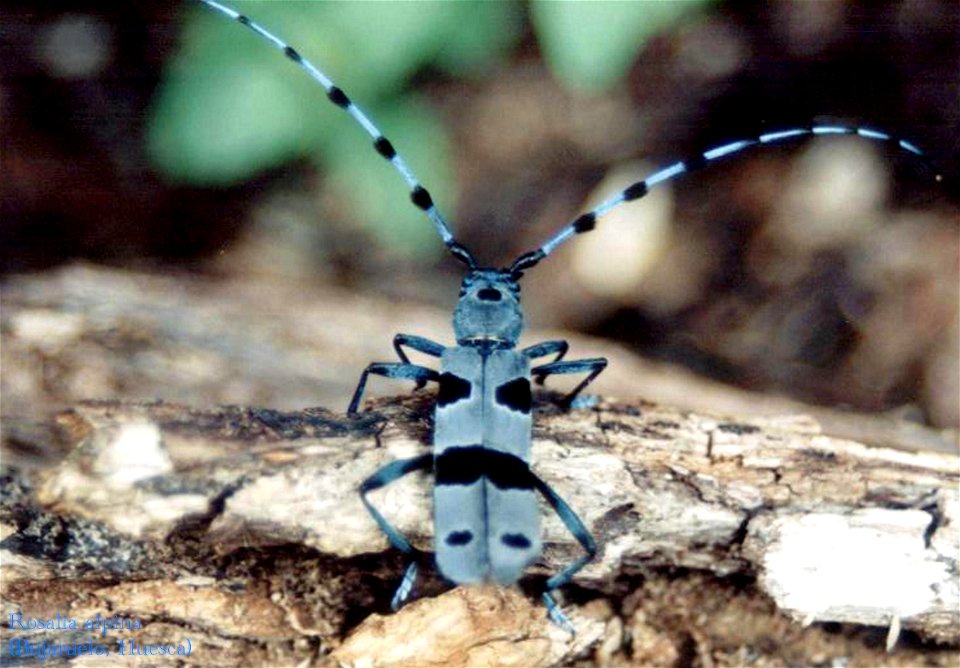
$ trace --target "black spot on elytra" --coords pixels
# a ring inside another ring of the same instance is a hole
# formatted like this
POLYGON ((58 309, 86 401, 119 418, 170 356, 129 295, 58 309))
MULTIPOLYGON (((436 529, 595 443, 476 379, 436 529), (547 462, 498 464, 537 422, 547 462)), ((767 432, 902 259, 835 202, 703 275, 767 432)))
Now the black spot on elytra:
POLYGON ((472 532, 464 530, 466 531, 454 531, 447 534, 445 541, 448 546, 461 546, 469 544, 473 540, 473 536, 472 532))
POLYGON ((440 375, 439 382, 438 406, 443 407, 470 397, 472 386, 470 382, 449 372, 445 372, 440 375))
POLYGON ((501 540, 502 544, 508 547, 516 549, 527 549, 531 547, 531 542, 525 535, 517 533, 518 534, 505 534, 507 533, 501 535, 501 540))
POLYGON ((242 15, 238 15, 237 17, 237 21, 242 24, 248 26, 250 25, 251 21, 248 16, 242 15))
POLYGON ((497 451, 485 450, 486 458, 484 469, 486 477, 493 485, 502 490, 513 489, 533 489, 533 477, 526 462, 513 455, 497 451))
POLYGON ((532 403, 532 397, 529 378, 521 377, 497 387, 495 394, 495 399, 498 404, 511 410, 525 414, 530 414, 532 403))
POLYGON ((456 447, 448 448, 435 458, 435 481, 438 486, 447 485, 469 485, 478 481, 483 474, 482 467, 486 450, 480 445, 456 447))
POLYGON ((284 49, 284 53, 288 58, 297 63, 301 63, 302 59, 299 53, 292 47, 286 46, 284 49))
POLYGON ((448 448, 435 458, 435 478, 437 486, 450 485, 471 485, 484 476, 499 489, 533 489, 533 478, 527 463, 513 455, 485 448, 481 445, 448 448))

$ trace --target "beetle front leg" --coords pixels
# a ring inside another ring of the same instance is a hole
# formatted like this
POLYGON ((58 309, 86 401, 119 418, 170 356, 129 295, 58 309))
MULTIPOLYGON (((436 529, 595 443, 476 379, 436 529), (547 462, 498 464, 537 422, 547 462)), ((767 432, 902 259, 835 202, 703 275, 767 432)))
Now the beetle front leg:
POLYGON ((372 374, 397 379, 407 379, 416 381, 419 387, 430 381, 439 381, 439 375, 435 370, 409 363, 372 363, 363 371, 347 411, 347 415, 352 416, 356 414, 365 388, 368 376, 372 374))
MULTIPOLYGON (((410 360, 403 349, 403 346, 430 356, 440 358, 446 348, 443 345, 426 338, 414 335, 400 333, 394 336, 393 345, 397 355, 402 362, 406 364, 410 364, 410 360)), ((415 387, 415 391, 421 389, 425 386, 426 381, 418 381, 415 387)))

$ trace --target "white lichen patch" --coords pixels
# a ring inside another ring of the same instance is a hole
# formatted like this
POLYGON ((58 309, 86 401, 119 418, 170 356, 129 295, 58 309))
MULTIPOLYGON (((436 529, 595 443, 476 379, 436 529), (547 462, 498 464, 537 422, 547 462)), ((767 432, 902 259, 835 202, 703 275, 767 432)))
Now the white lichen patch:
POLYGON ((932 610, 952 608, 957 602, 944 599, 942 592, 950 589, 951 574, 949 564, 925 544, 924 535, 932 519, 928 512, 910 509, 897 510, 874 508, 840 514, 824 512, 774 518, 764 526, 750 527, 755 539, 767 544, 762 561, 762 583, 781 608, 802 619, 810 621, 837 621, 885 625, 892 618, 905 619, 932 610))
POLYGON ((100 450, 96 459, 93 463, 95 472, 111 487, 115 489, 127 488, 142 480, 172 472, 173 464, 163 446, 160 431, 155 424, 148 422, 135 422, 120 426, 117 434, 100 450))

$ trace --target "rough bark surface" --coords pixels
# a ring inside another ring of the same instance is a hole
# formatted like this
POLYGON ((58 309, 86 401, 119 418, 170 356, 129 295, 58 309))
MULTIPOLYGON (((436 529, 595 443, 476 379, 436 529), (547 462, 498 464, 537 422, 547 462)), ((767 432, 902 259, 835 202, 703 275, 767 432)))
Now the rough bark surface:
MULTIPOLYGON (((99 614, 138 619, 141 630, 108 631, 106 638, 158 643, 192 642, 191 661, 200 664, 490 665, 551 666, 588 659, 594 663, 734 665, 827 660, 839 654, 865 665, 885 656, 813 622, 843 622, 882 628, 889 645, 905 629, 910 643, 884 660, 894 666, 919 661, 949 665, 959 655, 915 642, 960 643, 960 494, 957 456, 877 448, 823 435, 815 421, 801 416, 735 420, 670 410, 656 405, 602 402, 594 409, 561 413, 547 394, 537 400, 533 468, 575 508, 602 546, 598 558, 579 575, 564 604, 579 631, 574 639, 549 623, 535 593, 543 578, 579 555, 578 545, 546 508, 544 556, 518 588, 449 588, 428 568, 417 589, 418 599, 391 615, 388 602, 404 566, 365 511, 355 490, 363 479, 389 461, 429 449, 432 396, 426 393, 378 402, 357 420, 321 409, 288 412, 238 407, 195 409, 171 403, 87 402, 58 415, 45 446, 63 453, 59 463, 26 476, 9 469, 2 480, 3 613, 48 620, 60 612, 82 620, 99 614)), ((430 481, 418 473, 371 496, 377 505, 420 549, 431 550, 430 481)), ((42 629, 30 637, 60 644, 89 634, 42 629)), ((86 656, 72 665, 101 665, 86 656)), ((4 625, 4 644, 17 633, 4 625)))

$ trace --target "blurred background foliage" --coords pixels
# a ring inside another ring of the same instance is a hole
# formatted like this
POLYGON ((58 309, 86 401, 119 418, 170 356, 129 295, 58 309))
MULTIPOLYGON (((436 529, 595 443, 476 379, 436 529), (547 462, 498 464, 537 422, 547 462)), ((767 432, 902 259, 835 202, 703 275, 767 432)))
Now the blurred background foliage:
POLYGON ((530 19, 545 61, 558 81, 570 88, 599 94, 621 81, 648 40, 673 24, 694 21, 693 11, 710 0, 658 0, 642 2, 556 2, 548 0, 534 0, 530 5, 530 19))
MULTIPOLYGON (((234 24, 198 5, 187 13, 179 52, 162 82, 148 126, 149 154, 160 172, 173 180, 198 185, 234 184, 297 158, 310 157, 342 191, 361 221, 376 221, 371 230, 382 242, 409 252, 430 248, 431 229, 416 210, 396 206, 407 197, 406 188, 387 165, 362 154, 366 136, 326 100, 318 83, 297 73, 264 42, 251 34, 239 35, 234 24)), ((520 35, 520 7, 507 3, 464 2, 428 3, 388 2, 350 3, 273 3, 236 3, 237 10, 254 12, 257 20, 305 54, 338 82, 374 119, 390 128, 390 136, 433 189, 438 204, 445 210, 452 206, 452 167, 442 121, 407 84, 418 71, 430 65, 454 77, 484 71, 501 59, 520 35)))
MULTIPOLYGON (((646 357, 672 362, 739 386, 869 411, 897 410, 940 427, 960 423, 959 350, 960 17, 954 0, 857 0, 705 2, 533 2, 241 2, 234 5, 286 39, 345 89, 369 113, 434 193, 457 235, 484 263, 501 264, 534 247, 604 193, 705 147, 775 128, 820 121, 864 124, 896 132, 922 146, 945 179, 938 185, 916 159, 871 142, 836 138, 763 149, 697 173, 605 219, 596 232, 570 244, 524 279, 524 298, 531 325, 579 330, 617 340, 646 357)), ((0 268, 7 280, 80 260, 163 273, 193 272, 206 280, 293 281, 309 289, 326 285, 409 304, 453 305, 459 274, 425 219, 410 205, 402 180, 370 151, 364 133, 328 103, 320 87, 247 31, 193 3, 147 0, 125 3, 9 0, 0 7, 0 112, 2 116, 0 268)))
MULTIPOLYGON (((198 6, 187 15, 177 55, 168 66, 146 129, 150 158, 161 174, 172 180, 201 186, 234 184, 298 158, 314 159, 332 182, 343 186, 342 194, 380 242, 418 256, 436 255, 440 246, 428 243, 434 232, 416 209, 396 207, 407 197, 405 184, 390 175, 392 168, 362 153, 366 137, 334 108, 324 103, 322 88, 310 78, 296 75, 290 63, 269 53, 269 44, 251 34, 238 35, 235 24, 198 6)), ((454 209, 454 172, 443 122, 409 85, 410 79, 427 67, 449 76, 481 78, 506 62, 522 36, 523 8, 519 3, 470 1, 421 3, 380 1, 344 3, 234 2, 237 11, 252 12, 256 20, 296 48, 349 93, 401 150, 423 182, 428 184, 442 211, 454 209)), ((545 61, 559 81, 570 89, 601 93, 620 82, 650 35, 693 11, 703 0, 623 3, 601 2, 533 2, 529 5, 531 24, 545 61)))

